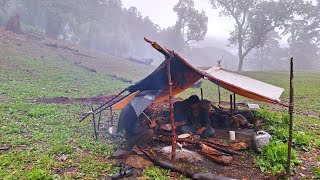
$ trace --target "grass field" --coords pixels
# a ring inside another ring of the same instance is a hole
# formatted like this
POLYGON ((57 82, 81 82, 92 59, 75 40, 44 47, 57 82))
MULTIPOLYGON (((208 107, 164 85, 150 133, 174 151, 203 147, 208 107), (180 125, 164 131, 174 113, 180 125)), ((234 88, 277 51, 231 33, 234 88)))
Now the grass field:
MULTIPOLYGON (((32 103, 30 99, 40 97, 88 97, 100 95, 115 94, 129 85, 111 77, 113 75, 136 81, 146 75, 153 68, 135 64, 112 57, 104 57, 100 65, 95 64, 95 60, 78 56, 64 50, 50 48, 34 43, 7 39, 2 37, 0 43, 0 147, 7 146, 11 148, 7 151, 0 151, 0 179, 51 179, 55 178, 68 179, 88 179, 105 178, 115 170, 112 166, 113 162, 108 159, 117 144, 101 139, 95 142, 92 136, 92 127, 86 122, 79 123, 78 120, 82 117, 82 113, 87 111, 90 107, 82 104, 54 104, 32 103), (97 69, 96 74, 73 64, 78 60, 84 65, 97 69)), ((320 121, 318 117, 320 113, 320 72, 296 72, 295 79, 296 111, 302 114, 295 117, 296 131, 311 131, 313 136, 320 138, 320 121), (311 114, 311 118, 304 114, 311 114)), ((288 101, 288 72, 251 72, 246 74, 250 76, 287 89, 281 99, 288 101)), ((216 86, 205 81, 202 85, 206 98, 217 102, 216 86)), ((149 168, 145 172, 145 177, 152 179, 153 175, 161 170, 149 168)), ((200 89, 189 89, 180 96, 186 97, 193 93, 200 94, 200 89)), ((251 101, 240 96, 237 101, 251 101)), ((224 90, 223 96, 227 101, 228 93, 224 90)), ((260 104, 265 108, 270 107, 265 104, 260 104)), ((278 111, 285 111, 285 108, 279 108, 278 111)), ((163 179, 169 178, 167 176, 162 176, 163 179)), ((320 173, 315 169, 315 173, 320 173)))

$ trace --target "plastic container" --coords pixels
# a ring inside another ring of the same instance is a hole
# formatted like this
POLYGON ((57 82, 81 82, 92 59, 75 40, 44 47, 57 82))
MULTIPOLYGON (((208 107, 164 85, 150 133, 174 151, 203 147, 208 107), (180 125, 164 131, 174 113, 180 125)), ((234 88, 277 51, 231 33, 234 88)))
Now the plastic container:
POLYGON ((115 136, 117 135, 117 127, 113 126, 110 126, 109 129, 109 134, 115 136))
POLYGON ((263 131, 259 131, 257 132, 252 135, 252 140, 251 138, 252 143, 252 147, 255 152, 260 153, 262 148, 268 144, 272 136, 267 132, 263 131))
POLYGON ((230 140, 233 141, 235 141, 235 131, 229 131, 230 140))

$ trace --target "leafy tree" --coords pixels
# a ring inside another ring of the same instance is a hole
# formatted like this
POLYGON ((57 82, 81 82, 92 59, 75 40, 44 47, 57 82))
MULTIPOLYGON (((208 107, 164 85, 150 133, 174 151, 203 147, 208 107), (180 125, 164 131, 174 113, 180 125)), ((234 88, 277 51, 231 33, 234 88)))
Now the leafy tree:
POLYGON ((5 23, 5 22, 9 17, 14 14, 17 8, 17 4, 16 0, 0 0, 0 23, 5 23))
POLYGON ((210 0, 210 2, 215 9, 220 9, 220 15, 230 17, 235 21, 235 26, 233 31, 231 32, 229 40, 231 44, 238 45, 238 52, 239 60, 238 71, 242 71, 244 58, 248 55, 250 51, 259 46, 264 42, 269 32, 273 31, 276 27, 280 27, 285 21, 290 11, 290 6, 283 0, 278 1, 248 0, 210 0))
POLYGON ((319 53, 320 37, 320 10, 319 1, 315 5, 313 1, 295 0, 293 4, 293 9, 291 13, 288 21, 285 26, 285 31, 284 29, 283 35, 289 35, 288 42, 290 47, 290 51, 291 55, 295 58, 296 66, 301 69, 308 69, 312 68, 316 61, 319 61, 319 56, 318 51, 319 53))
POLYGON ((286 70, 288 66, 288 49, 286 48, 281 48, 280 45, 279 41, 281 38, 278 32, 274 30, 267 34, 264 42, 259 46, 252 50, 252 55, 248 55, 247 58, 247 64, 250 64, 256 70, 286 70))
POLYGON ((178 4, 175 5, 173 9, 177 14, 178 15, 178 19, 175 26, 174 27, 181 31, 182 34, 184 38, 184 40, 186 44, 196 42, 203 40, 207 32, 207 30, 208 18, 203 10, 201 12, 195 9, 193 0, 179 0, 178 4))
POLYGON ((185 48, 184 38, 181 32, 176 26, 171 26, 173 27, 169 27, 166 29, 161 30, 160 35, 159 33, 160 38, 159 39, 161 44, 165 44, 167 48, 172 49, 181 53, 182 52, 184 52, 185 48))

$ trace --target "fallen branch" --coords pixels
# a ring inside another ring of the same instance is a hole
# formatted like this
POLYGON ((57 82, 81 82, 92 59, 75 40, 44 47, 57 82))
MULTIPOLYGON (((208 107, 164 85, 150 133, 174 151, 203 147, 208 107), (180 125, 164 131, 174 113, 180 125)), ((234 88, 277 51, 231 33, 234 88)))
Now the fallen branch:
MULTIPOLYGON (((232 157, 209 146, 202 143, 198 140, 182 139, 177 139, 177 142, 182 142, 195 145, 196 148, 198 148, 197 152, 198 152, 206 156, 215 162, 221 164, 226 165, 230 164, 233 158, 232 157)), ((158 138, 159 141, 167 142, 171 142, 171 138, 165 137, 161 137, 163 138, 158 138)))
POLYGON ((209 146, 225 153, 227 153, 233 155, 242 155, 242 153, 229 149, 217 146, 217 145, 212 144, 205 142, 202 143, 207 144, 205 145, 209 146))
POLYGON ((53 43, 49 42, 48 43, 44 43, 44 45, 55 48, 59 48, 75 52, 78 52, 80 50, 75 49, 65 45, 58 45, 57 43, 53 43))
POLYGON ((173 164, 173 163, 157 159, 154 155, 151 155, 151 153, 145 150, 141 149, 139 150, 144 153, 151 161, 152 162, 156 165, 163 168, 168 169, 170 169, 172 171, 177 172, 189 178, 191 178, 193 177, 193 173, 189 172, 184 169, 178 167, 173 164))
POLYGON ((151 155, 151 153, 145 150, 141 149, 140 150, 141 152, 149 158, 151 162, 152 162, 156 165, 162 168, 169 169, 174 172, 177 172, 187 177, 187 178, 196 179, 207 180, 205 179, 216 180, 230 180, 232 179, 220 176, 210 173, 192 172, 191 171, 184 168, 181 168, 173 164, 173 163, 157 159, 154 155, 151 155))
POLYGON ((198 150, 198 152, 208 157, 215 162, 220 164, 229 165, 231 162, 233 158, 231 156, 227 155, 220 154, 222 153, 218 151, 217 150, 210 147, 204 144, 200 144, 201 150, 198 150))
POLYGON ((216 145, 221 146, 228 147, 229 145, 219 142, 217 142, 212 140, 202 139, 198 139, 202 142, 204 142, 216 145))

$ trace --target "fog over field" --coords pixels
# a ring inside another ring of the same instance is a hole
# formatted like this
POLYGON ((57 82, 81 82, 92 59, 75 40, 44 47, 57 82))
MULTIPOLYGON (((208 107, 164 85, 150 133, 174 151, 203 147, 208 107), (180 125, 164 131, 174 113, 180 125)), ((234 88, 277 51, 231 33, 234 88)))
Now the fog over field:
POLYGON ((0 0, 0 179, 50 180, 55 179, 157 179, 165 180, 176 179, 320 179, 320 10, 320 0, 0 0), (202 73, 187 65, 183 59, 160 48, 154 42, 175 52, 193 65, 207 71, 202 73), (291 57, 295 71, 289 71, 291 57), (225 70, 212 67, 219 63, 225 70))
POLYGON ((64 1, 44 0, 0 0, 0 23, 5 25, 11 16, 18 14, 22 25, 22 29, 47 36, 51 38, 61 39, 82 47, 120 57, 142 60, 152 60, 154 66, 164 61, 162 57, 143 41, 143 37, 147 37, 158 42, 164 46, 174 50, 183 56, 196 66, 214 66, 217 60, 223 59, 223 65, 229 69, 241 71, 252 70, 258 71, 263 70, 288 70, 288 60, 293 56, 295 60, 296 69, 305 70, 315 70, 320 68, 319 48, 320 36, 320 15, 319 0, 298 0, 286 1, 282 0, 264 1, 251 0, 247 1, 219 0, 196 1, 190 0, 165 0, 161 1, 139 0, 85 0, 80 2, 75 0, 64 1), (234 8, 230 8, 232 3, 234 8), (204 48, 208 50, 198 50, 204 48))

